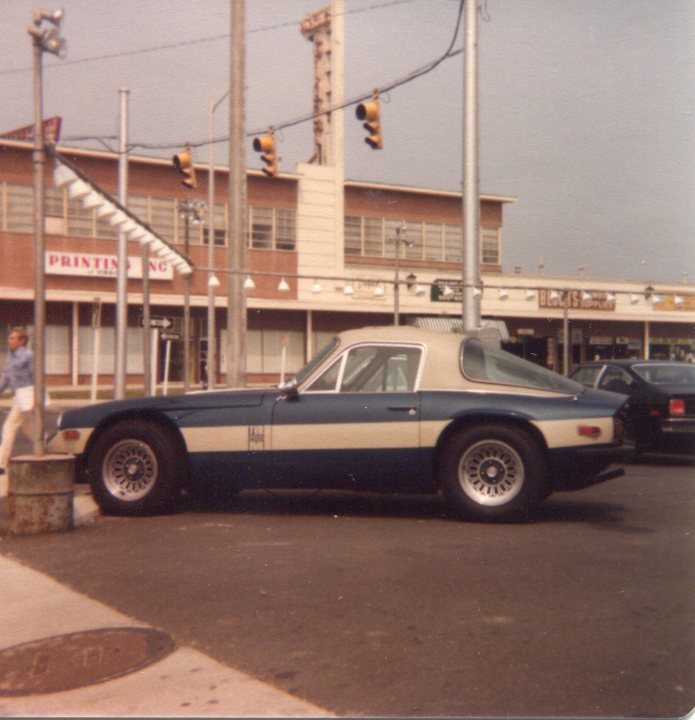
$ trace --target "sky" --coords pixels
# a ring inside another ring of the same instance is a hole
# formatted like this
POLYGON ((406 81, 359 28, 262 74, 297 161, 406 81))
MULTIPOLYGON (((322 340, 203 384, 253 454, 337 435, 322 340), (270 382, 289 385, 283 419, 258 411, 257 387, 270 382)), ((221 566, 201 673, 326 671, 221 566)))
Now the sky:
MULTIPOLYGON (((657 282, 695 282, 695 3, 691 0, 482 0, 479 36, 480 192, 518 199, 505 207, 502 240, 503 271, 536 274, 542 262, 547 275, 577 276, 582 266, 588 278, 657 282)), ((65 0, 54 6, 40 0, 0 0, 0 133, 33 123, 32 52, 28 31, 35 7, 65 9, 61 29, 69 48, 64 61, 44 53, 44 117, 62 116, 62 144, 91 149, 117 149, 120 87, 129 89, 129 139, 135 154, 168 158, 186 143, 204 143, 208 136, 209 100, 221 98, 229 89, 230 0, 65 0)), ((456 54, 422 77, 381 95, 382 150, 374 151, 363 140, 365 133, 350 106, 345 112, 346 179, 460 191, 463 173, 463 55, 456 54)), ((462 48, 463 27, 455 33, 460 0, 345 0, 345 98, 364 97, 442 56, 450 46, 462 48)), ((251 146, 253 135, 311 114, 313 63, 311 44, 300 34, 299 23, 308 14, 329 4, 320 0, 247 0, 246 98, 247 166, 260 169, 261 163, 251 146)), ((292 172, 313 154, 312 123, 306 120, 277 134, 282 170, 292 172)), ((215 113, 216 138, 228 134, 228 103, 224 101, 215 113)), ((216 161, 227 164, 227 144, 216 144, 216 161)), ((207 163, 206 146, 195 148, 196 161, 207 163)))

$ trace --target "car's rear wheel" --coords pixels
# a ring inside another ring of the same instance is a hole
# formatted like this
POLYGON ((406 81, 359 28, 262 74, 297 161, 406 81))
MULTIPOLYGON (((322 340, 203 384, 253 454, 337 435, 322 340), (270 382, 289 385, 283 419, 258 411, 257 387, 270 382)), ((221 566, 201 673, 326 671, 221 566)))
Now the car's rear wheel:
POLYGON ((536 441, 524 431, 495 424, 487 424, 462 431, 449 440, 442 454, 440 466, 440 485, 449 505, 459 514, 470 519, 499 521, 528 519, 547 494, 548 482, 544 454, 536 441))
POLYGON ((180 495, 182 466, 177 460, 180 455, 175 441, 166 429, 155 424, 142 421, 129 421, 120 423, 106 430, 97 438, 89 456, 88 472, 93 495, 104 514, 123 515, 142 515, 169 511, 173 509, 180 495))

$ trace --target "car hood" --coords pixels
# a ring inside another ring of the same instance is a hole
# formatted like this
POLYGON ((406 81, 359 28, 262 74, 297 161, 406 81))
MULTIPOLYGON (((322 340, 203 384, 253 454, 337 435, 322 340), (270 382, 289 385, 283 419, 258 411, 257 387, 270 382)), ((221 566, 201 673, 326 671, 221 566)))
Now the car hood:
POLYGON ((196 392, 180 395, 150 397, 102 402, 64 411, 61 416, 60 428, 94 426, 107 416, 114 416, 124 413, 131 415, 140 412, 145 413, 152 412, 178 415, 192 411, 217 408, 252 407, 261 405, 267 394, 280 395, 281 391, 276 388, 266 388, 262 389, 248 389, 196 392))

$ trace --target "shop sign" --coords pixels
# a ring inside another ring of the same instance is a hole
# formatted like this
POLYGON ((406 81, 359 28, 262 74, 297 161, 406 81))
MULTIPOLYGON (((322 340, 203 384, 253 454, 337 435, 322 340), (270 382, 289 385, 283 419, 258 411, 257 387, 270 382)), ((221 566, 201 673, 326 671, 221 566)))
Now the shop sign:
POLYGON ((667 311, 680 311, 691 312, 695 311, 695 295, 678 295, 672 294, 670 295, 666 295, 658 302, 653 305, 654 310, 667 311), (679 297, 679 303, 676 305, 676 297, 679 297))
POLYGON ((431 285, 430 296, 431 301, 438 302, 456 302, 461 303, 463 299, 463 280, 439 279, 435 279, 431 285), (449 295, 444 292, 447 286, 452 292, 449 295))
MULTIPOLYGON (((57 251, 47 251, 45 257, 45 264, 46 274, 80 277, 92 277, 117 278, 118 265, 116 256, 108 255, 57 251)), ((153 280, 173 280, 173 267, 164 260, 157 258, 149 258, 149 278, 153 280)), ((127 274, 129 278, 142 278, 142 260, 138 257, 128 257, 128 270, 127 274)))
MULTIPOLYGON (((582 297, 583 292, 579 290, 570 290, 568 293, 568 305, 569 309, 588 309, 598 311, 614 311, 616 306, 613 298, 609 299, 607 291, 585 291, 591 297, 583 301, 582 297)), ((556 289, 557 299, 551 297, 552 289, 540 289, 538 297, 539 308, 564 308, 564 290, 556 289)))
MULTIPOLYGON (((44 139, 49 142, 54 144, 58 142, 60 135, 62 121, 62 117, 51 117, 42 121, 42 128, 44 139)), ((34 141, 35 125, 31 124, 17 129, 0 134, 0 138, 26 141, 34 141)))

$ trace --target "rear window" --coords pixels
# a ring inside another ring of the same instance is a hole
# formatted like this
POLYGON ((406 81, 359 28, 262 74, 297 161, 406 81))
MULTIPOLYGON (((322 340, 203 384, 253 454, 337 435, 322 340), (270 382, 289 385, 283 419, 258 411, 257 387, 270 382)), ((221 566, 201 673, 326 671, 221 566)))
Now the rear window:
POLYGON ((695 384, 695 365, 683 363, 664 363, 662 364, 652 364, 634 365, 632 369, 642 378, 650 384, 695 384))
POLYGON ((461 367, 465 376, 472 381, 518 386, 527 388, 553 391, 567 394, 578 394, 585 390, 584 386, 563 376, 504 351, 483 345, 479 340, 473 338, 466 341, 462 347, 461 367))

